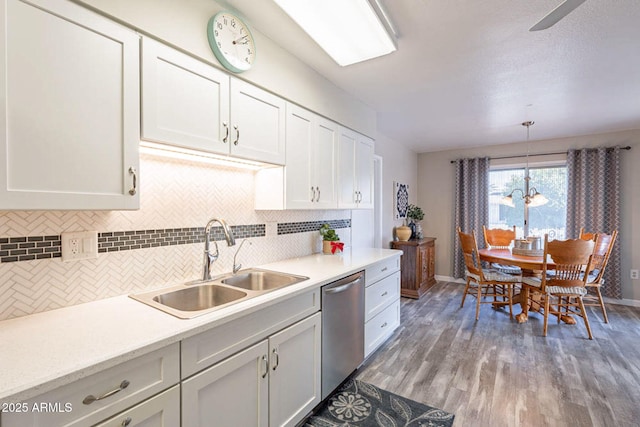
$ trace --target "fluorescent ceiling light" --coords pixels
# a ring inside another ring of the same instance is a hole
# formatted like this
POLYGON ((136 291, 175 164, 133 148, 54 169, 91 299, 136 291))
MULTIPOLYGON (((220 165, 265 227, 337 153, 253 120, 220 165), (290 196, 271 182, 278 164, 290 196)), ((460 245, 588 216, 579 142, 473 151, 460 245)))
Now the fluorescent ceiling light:
POLYGON ((145 141, 140 141, 140 152, 145 154, 202 163, 253 170, 258 170, 267 167, 274 167, 274 165, 248 160, 235 158, 227 156, 167 145, 145 141))
POLYGON ((340 65, 344 66, 363 61, 388 54, 396 50, 395 40, 390 33, 394 33, 393 28, 380 4, 375 0, 273 0, 340 65))

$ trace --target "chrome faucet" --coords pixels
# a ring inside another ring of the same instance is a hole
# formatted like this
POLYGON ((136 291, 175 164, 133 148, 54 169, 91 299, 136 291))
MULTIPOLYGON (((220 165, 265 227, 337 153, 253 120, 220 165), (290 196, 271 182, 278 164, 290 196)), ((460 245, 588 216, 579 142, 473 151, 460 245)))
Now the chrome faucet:
MULTIPOLYGON (((235 274, 242 268, 242 264, 236 264, 236 258, 239 252, 243 245, 247 240, 248 239, 244 239, 239 246, 234 256, 233 267, 233 274, 235 274)), ((251 245, 252 243, 249 241, 248 243, 251 245)))
POLYGON ((204 254, 203 277, 203 281, 211 280, 211 266, 218 258, 219 254, 217 242, 213 241, 215 248, 215 253, 211 253, 210 248, 211 227, 217 221, 222 227, 228 247, 235 245, 235 239, 227 223, 222 219, 212 218, 205 227, 205 241, 204 254))

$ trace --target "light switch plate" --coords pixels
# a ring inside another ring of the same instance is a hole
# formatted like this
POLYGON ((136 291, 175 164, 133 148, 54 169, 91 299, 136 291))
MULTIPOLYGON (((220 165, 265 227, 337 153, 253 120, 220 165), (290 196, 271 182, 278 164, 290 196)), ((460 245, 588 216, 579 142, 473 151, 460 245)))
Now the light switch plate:
POLYGON ((98 242, 97 231, 83 231, 81 232, 69 232, 61 234, 61 241, 62 261, 73 261, 85 259, 96 259, 98 251, 98 242))

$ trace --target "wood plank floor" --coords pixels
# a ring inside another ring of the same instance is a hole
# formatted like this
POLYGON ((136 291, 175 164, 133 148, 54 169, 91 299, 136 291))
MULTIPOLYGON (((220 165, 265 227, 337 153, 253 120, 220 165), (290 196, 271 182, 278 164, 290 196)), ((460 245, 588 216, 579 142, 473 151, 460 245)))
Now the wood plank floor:
MULTIPOLYGON (((588 313, 595 340, 588 340, 585 327, 580 318, 577 325, 558 324, 550 318, 547 338, 542 336, 543 315, 532 312, 526 325, 510 320, 506 309, 494 310, 491 305, 481 305, 480 320, 475 323, 475 298, 467 298, 464 308, 460 308, 463 284, 439 282, 419 300, 402 298, 401 325, 390 340, 367 360, 357 374, 357 378, 395 393, 456 414, 454 427, 471 426, 640 426, 640 308, 608 304, 607 309, 610 324, 604 324, 599 310, 589 306, 588 313)), ((514 313, 520 313, 519 306, 514 308, 514 313)))

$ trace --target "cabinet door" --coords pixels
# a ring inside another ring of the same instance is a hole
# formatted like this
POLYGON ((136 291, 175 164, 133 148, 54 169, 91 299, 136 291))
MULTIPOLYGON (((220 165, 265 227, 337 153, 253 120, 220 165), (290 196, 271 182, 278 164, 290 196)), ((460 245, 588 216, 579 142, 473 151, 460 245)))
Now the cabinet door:
POLYGON ((316 193, 315 184, 312 180, 313 169, 311 165, 314 145, 315 115, 310 112, 292 104, 287 103, 286 134, 287 144, 285 173, 286 177, 285 190, 286 194, 285 199, 286 209, 300 209, 313 208, 316 193))
POLYGON ((283 99, 252 85, 237 79, 231 78, 230 104, 231 114, 231 154, 239 157, 281 165, 285 163, 285 113, 286 103, 283 99))
POLYGON ((213 152, 229 154, 229 77, 221 71, 196 59, 151 39, 144 37, 142 49, 142 139, 213 152))
POLYGON ((315 170, 315 183, 318 194, 314 204, 316 208, 328 209, 333 208, 337 208, 336 170, 337 147, 339 132, 339 126, 333 122, 322 118, 318 116, 315 129, 317 138, 314 147, 313 166, 315 170))
POLYGON ((362 135, 358 135, 355 152, 356 185, 358 193, 358 207, 364 209, 373 209, 373 196, 374 192, 373 183, 374 144, 373 140, 362 135))
POLYGON ((417 281, 416 288, 419 289, 427 282, 428 276, 428 254, 426 245, 421 245, 416 249, 418 249, 417 258, 417 281))
POLYGON ((340 130, 339 142, 338 163, 338 207, 350 209, 357 208, 355 172, 355 159, 356 133, 348 129, 341 127, 340 130))
POLYGON ((269 423, 270 427, 281 426, 294 426, 320 402, 321 390, 320 374, 321 370, 320 362, 321 356, 321 312, 312 316, 293 325, 269 338, 270 370, 269 393, 269 423))
POLYGON ((180 425, 180 389, 178 385, 168 390, 103 422, 96 425, 95 427, 167 427, 180 425))
POLYGON ((138 169, 139 115, 139 37, 135 32, 66 0, 33 0, 28 3, 18 0, 1 0, 0 6, 0 100, 0 187, 0 209, 137 209, 139 205, 139 191, 132 191, 138 169))
POLYGON ((267 353, 269 349, 268 342, 265 340, 182 382, 182 427, 206 427, 210 426, 223 427, 254 426, 259 427, 268 425, 269 412, 268 379, 267 353))

